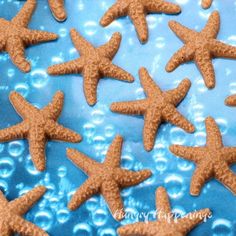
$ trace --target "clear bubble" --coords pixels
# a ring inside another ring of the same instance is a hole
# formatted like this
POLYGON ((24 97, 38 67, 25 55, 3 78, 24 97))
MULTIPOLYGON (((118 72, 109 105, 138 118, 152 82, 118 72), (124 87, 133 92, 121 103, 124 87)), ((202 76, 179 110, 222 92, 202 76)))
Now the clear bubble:
POLYGON ((106 229, 102 229, 99 234, 99 236, 116 236, 117 235, 115 230, 112 228, 104 228, 106 229))
POLYGON ((121 163, 122 167, 128 169, 132 169, 134 164, 134 157, 131 155, 122 155, 121 163))
POLYGON ((105 225, 108 219, 108 216, 107 211, 106 211, 103 209, 100 208, 96 210, 95 211, 92 215, 93 224, 100 227, 101 226, 105 225))
POLYGON ((22 141, 13 141, 9 143, 8 146, 8 152, 11 156, 16 157, 20 156, 23 152, 25 147, 24 146, 24 142, 22 141))
POLYGON ((9 190, 8 183, 4 180, 0 180, 0 190, 6 195, 7 195, 9 190))
POLYGON ((13 173, 15 169, 15 164, 13 160, 11 158, 7 157, 4 157, 0 158, 0 177, 2 178, 6 178, 10 177, 13 173))
POLYGON ((31 159, 31 158, 29 154, 26 158, 26 162, 25 167, 28 173, 29 173, 33 175, 38 175, 42 173, 36 169, 31 159))
POLYGON ((88 123, 84 124, 83 128, 84 130, 83 135, 89 138, 93 137, 95 134, 95 125, 91 123, 88 123))
POLYGON ((214 221, 212 225, 213 236, 232 236, 234 235, 233 230, 232 224, 229 220, 225 219, 218 219, 214 221))
POLYGON ((114 127, 111 125, 109 125, 105 127, 105 135, 106 137, 110 137, 114 136, 115 132, 114 127))
POLYGON ((90 36, 94 35, 95 34, 96 34, 98 28, 97 25, 98 25, 97 22, 92 21, 88 21, 84 24, 85 34, 86 34, 90 36))
POLYGON ((29 74, 31 75, 30 77, 32 86, 36 88, 41 88, 45 86, 48 82, 48 76, 46 72, 45 71, 45 70, 38 69, 33 71, 29 74))
POLYGON ((64 208, 57 211, 57 218, 58 222, 62 224, 66 223, 69 219, 70 217, 70 213, 68 209, 66 208, 64 208))
POLYGON ((53 216, 51 212, 46 210, 42 210, 44 211, 38 211, 35 215, 34 219, 34 223, 40 227, 41 228, 45 230, 49 230, 51 228, 53 221, 53 216))
POLYGON ((99 204, 98 199, 97 197, 93 197, 89 199, 88 199, 85 204, 86 204, 86 206, 87 210, 92 212, 97 208, 99 204))
POLYGON ((73 229, 73 234, 76 236, 92 236, 92 229, 90 225, 85 223, 80 223, 76 225, 75 225, 73 229))
POLYGON ((103 123, 105 115, 105 113, 101 110, 94 110, 92 113, 92 122, 97 125, 103 123))
POLYGON ((177 144, 179 145, 183 145, 185 143, 186 139, 185 132, 181 129, 177 127, 173 127, 172 129, 171 127, 170 135, 170 139, 171 143, 177 144))
POLYGON ((67 168, 64 166, 60 166, 58 169, 58 176, 61 178, 65 177, 67 173, 67 168))
POLYGON ((14 88, 15 91, 19 93, 24 97, 27 97, 29 92, 29 88, 28 84, 24 83, 17 83, 14 88))
POLYGON ((156 157, 154 158, 156 170, 161 173, 163 173, 167 168, 167 164, 168 162, 166 158, 162 157, 156 157))

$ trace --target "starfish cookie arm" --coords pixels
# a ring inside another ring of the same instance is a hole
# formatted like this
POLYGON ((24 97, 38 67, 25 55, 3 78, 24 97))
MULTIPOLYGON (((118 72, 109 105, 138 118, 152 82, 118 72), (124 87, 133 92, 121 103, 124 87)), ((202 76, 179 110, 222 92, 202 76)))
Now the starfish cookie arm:
POLYGON ((139 40, 143 43, 147 42, 148 38, 148 27, 146 19, 146 13, 144 7, 141 3, 135 2, 137 3, 131 3, 129 6, 128 14, 130 18, 133 23, 137 33, 139 40))
POLYGON ((25 73, 30 71, 31 67, 30 63, 25 59, 25 51, 24 47, 25 47, 22 41, 19 37, 9 37, 6 44, 6 51, 8 52, 11 59, 14 65, 15 64, 22 72, 26 72, 25 73))
POLYGON ((114 78, 114 79, 122 81, 133 82, 134 80, 133 76, 121 68, 115 65, 110 62, 106 61, 102 61, 99 66, 100 68, 101 73, 102 71, 103 76, 108 77, 114 78))
POLYGON ((212 56, 210 52, 209 51, 202 48, 201 48, 195 52, 195 56, 194 60, 202 75, 206 86, 209 88, 214 88, 215 86, 215 74, 212 62, 212 56))
POLYGON ((179 127, 189 133, 193 133, 195 130, 195 128, 193 124, 189 121, 180 113, 178 111, 173 105, 167 105, 162 111, 162 116, 166 122, 168 122, 178 127, 179 127))
POLYGON ((103 182, 101 186, 101 193, 108 205, 112 215, 115 219, 119 221, 123 219, 125 214, 124 211, 123 201, 122 200, 120 194, 120 190, 118 185, 115 181, 111 180, 106 180, 108 181, 103 182))
POLYGON ((27 136, 28 131, 28 127, 27 123, 23 121, 23 122, 20 123, 16 125, 6 128, 2 130, 0 130, 0 142, 6 142, 17 139, 22 139, 27 136))
POLYGON ((81 36, 82 35, 78 33, 80 32, 77 32, 74 28, 72 29, 71 29, 70 33, 71 39, 75 47, 79 52, 81 56, 85 55, 86 56, 89 49, 92 49, 93 51, 94 48, 91 43, 90 43, 81 36))
MULTIPOLYGON (((2 191, 0 189, 0 204, 8 204, 8 202, 4 195, 2 191)), ((0 232, 1 232, 1 231, 0 230, 0 232)))
POLYGON ((183 235, 187 234, 189 232, 199 224, 204 221, 205 222, 207 218, 211 216, 211 212, 210 209, 206 208, 198 211, 192 212, 188 214, 182 218, 177 220, 177 231, 178 231, 183 235))
POLYGON ((236 161, 236 147, 223 147, 221 151, 221 155, 224 160, 230 165, 234 164, 236 161))
POLYGON ((6 43, 6 39, 4 35, 0 35, 0 51, 3 51, 5 49, 6 43))
POLYGON ((77 166, 84 171, 87 175, 92 175, 90 174, 94 173, 94 170, 101 164, 99 163, 80 152, 74 149, 68 148, 67 151, 67 157, 77 166))
POLYGON ((206 37, 215 38, 216 38, 219 32, 220 26, 220 16, 218 11, 214 11, 210 16, 206 25, 202 31, 201 30, 201 34, 205 35, 206 37))
POLYGON ((56 20, 62 22, 60 21, 64 21, 67 17, 67 16, 64 6, 64 0, 48 0, 49 6, 51 11, 53 15, 56 20))
POLYGON ((107 11, 103 16, 100 21, 100 23, 103 27, 107 26, 117 18, 124 16, 127 14, 128 5, 123 5, 118 1, 107 10, 107 11))
POLYGON ((37 108, 33 106, 27 101, 26 100, 22 95, 14 91, 15 92, 11 92, 9 98, 13 106, 19 115, 23 117, 24 118, 29 118, 29 116, 36 111, 37 111, 37 108))
POLYGON ((167 222, 165 221, 171 217, 172 218, 173 218, 173 214, 171 212, 171 208, 168 195, 164 187, 159 187, 156 192, 156 206, 158 213, 158 219, 156 220, 167 222))
POLYGON ((201 4, 204 9, 210 8, 211 5, 213 0, 202 0, 201 4))
POLYGON ((139 171, 131 171, 124 169, 120 169, 120 168, 116 170, 116 174, 117 174, 115 178, 116 178, 116 182, 120 184, 118 185, 121 186, 123 188, 132 186, 137 185, 149 178, 152 174, 152 172, 151 171, 147 169, 139 171))
POLYGON ((234 46, 229 45, 224 43, 217 40, 212 40, 210 45, 211 47, 211 52, 214 57, 219 57, 224 58, 235 59, 236 57, 236 47, 234 46))
POLYGON ((110 108, 111 110, 112 111, 118 113, 132 115, 143 115, 147 109, 148 103, 146 99, 142 99, 144 100, 131 101, 123 102, 116 102, 112 103, 110 108))
POLYGON ((114 139, 107 152, 105 161, 104 162, 105 165, 113 167, 119 167, 120 165, 121 154, 122 150, 123 138, 119 135, 117 135, 114 139))
POLYGON ((146 68, 142 67, 141 69, 140 67, 139 73, 140 81, 146 95, 151 97, 154 93, 161 96, 162 92, 160 88, 154 81, 149 74, 146 68))
POLYGON ((169 99, 175 105, 173 106, 177 106, 186 96, 191 86, 191 83, 189 79, 185 79, 181 81, 177 88, 170 90, 166 92, 165 93, 169 99))
POLYGON ((149 235, 147 234, 150 233, 150 229, 148 224, 144 222, 137 222, 137 223, 125 225, 118 228, 117 232, 119 236, 132 236, 136 235, 143 236, 149 235))
POLYGON ((63 92, 59 91, 57 91, 55 95, 53 97, 52 102, 51 102, 41 110, 42 113, 50 119, 56 120, 59 116, 60 115, 63 108, 64 100, 64 96, 63 92))
POLYGON ((25 45, 33 45, 45 42, 56 40, 58 38, 57 34, 56 34, 49 32, 37 30, 30 30, 26 29, 21 33, 21 37, 25 45))
POLYGON ((215 176, 217 180, 223 184, 235 195, 236 195, 236 175, 228 166, 226 162, 222 162, 217 166, 215 168, 215 176))
POLYGON ((46 188, 43 186, 38 186, 25 194, 22 196, 14 200, 9 203, 9 208, 13 210, 13 212, 14 212, 19 215, 24 215, 31 208, 32 208, 35 203, 43 196, 46 191, 46 188))
POLYGON ((27 221, 20 217, 16 215, 9 221, 9 224, 12 230, 17 233, 20 234, 27 236, 49 236, 46 232, 34 224, 28 221, 27 221))
POLYGON ((194 36, 197 36, 197 32, 194 31, 190 29, 175 21, 169 21, 168 26, 169 24, 170 29, 175 33, 177 37, 185 43, 191 43, 194 36))
POLYGON ((90 177, 82 184, 72 197, 69 203, 68 204, 68 208, 71 210, 76 210, 82 204, 91 197, 99 192, 99 190, 101 182, 98 178, 94 177, 90 177))
POLYGON ((57 140, 62 141, 76 143, 81 141, 82 140, 81 136, 72 130, 64 127, 65 126, 60 125, 57 123, 52 121, 48 121, 46 126, 45 129, 46 132, 48 137, 53 140, 57 140))
POLYGON ((153 13, 160 13, 173 14, 177 14, 181 12, 181 9, 179 5, 172 3, 164 1, 148 0, 143 0, 143 1, 148 12, 153 13))
POLYGON ((84 60, 82 58, 78 58, 78 59, 73 60, 63 63, 55 65, 49 67, 47 71, 50 75, 57 75, 74 74, 81 73, 83 69, 84 65, 84 60))
POLYGON ((206 131, 207 135, 206 141, 206 145, 210 147, 217 147, 215 148, 223 147, 223 143, 221 134, 220 130, 215 121, 212 117, 207 117, 205 120, 206 131))
POLYGON ((0 229, 1 235, 6 236, 11 236, 12 235, 12 231, 9 225, 5 224, 1 224, 0 227, 0 229))
POLYGON ((178 66, 189 61, 192 61, 194 58, 194 49, 187 44, 186 44, 175 53, 174 54, 168 62, 165 69, 166 69, 167 72, 171 72, 175 70, 178 66))
POLYGON ((190 147, 178 145, 171 145, 169 148, 170 151, 175 155, 183 158, 187 160, 192 161, 196 163, 200 163, 199 162, 204 156, 204 148, 198 147, 190 147))
POLYGON ((101 46, 97 49, 100 54, 105 57, 109 58, 111 61, 116 54, 120 46, 121 41, 122 37, 120 33, 119 32, 115 32, 117 33, 114 33, 109 41, 105 44, 101 46))
POLYGON ((27 0, 23 7, 22 8, 19 12, 11 21, 14 24, 18 26, 25 27, 27 27, 31 18, 36 7, 36 0, 27 0))
POLYGON ((153 110, 147 110, 147 111, 144 116, 144 120, 143 135, 143 141, 145 150, 150 151, 153 149, 155 143, 155 139, 157 134, 157 131, 161 123, 161 113, 157 113, 152 111, 153 110))
POLYGON ((234 95, 236 94, 232 95, 226 98, 225 101, 225 105, 230 106, 236 106, 236 95, 234 95))
POLYGON ((203 162, 197 166, 192 178, 191 183, 190 190, 190 194, 194 196, 198 196, 199 195, 201 190, 203 186, 212 176, 213 168, 209 162, 203 162))
POLYGON ((89 105, 92 106, 97 103, 97 88, 100 77, 99 69, 97 66, 97 65, 90 64, 86 66, 85 66, 83 70, 83 78, 84 76, 83 84, 83 88, 86 100, 89 105))

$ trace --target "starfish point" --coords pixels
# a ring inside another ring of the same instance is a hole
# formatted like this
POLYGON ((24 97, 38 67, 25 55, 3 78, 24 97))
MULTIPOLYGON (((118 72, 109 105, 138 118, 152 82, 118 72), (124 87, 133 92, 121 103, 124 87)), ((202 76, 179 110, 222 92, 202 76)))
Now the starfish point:
POLYGON ((148 39, 148 28, 146 18, 145 18, 148 13, 160 13, 173 14, 177 14, 181 12, 181 8, 177 5, 163 0, 117 0, 115 4, 111 6, 101 19, 100 24, 105 27, 115 20, 117 18, 128 15, 132 21, 134 25, 140 41, 144 44, 148 39))
POLYGON ((10 236, 16 233, 21 235, 30 236, 49 236, 46 232, 34 224, 30 222, 25 220, 22 216, 31 208, 32 208, 35 203, 42 197, 46 190, 46 188, 42 186, 38 186, 30 191, 24 195, 14 200, 9 202, 0 190, 0 231, 2 236, 10 236))
POLYGON ((10 21, 0 18, 0 52, 4 51, 8 53, 12 61, 21 71, 25 72, 29 72, 31 68, 30 63, 26 60, 25 55, 25 46, 32 45, 40 43, 57 39, 57 35, 53 33, 45 32, 47 31, 32 30, 27 28, 32 15, 35 9, 36 5, 36 0, 27 0, 27 1, 22 8, 18 14, 10 21))
POLYGON ((82 73, 84 80, 83 84, 85 97, 89 105, 94 105, 97 100, 97 88, 100 78, 105 77, 110 77, 122 81, 133 82, 134 78, 130 74, 119 67, 115 65, 111 62, 113 58, 117 52, 119 48, 121 40, 121 35, 115 32, 109 42, 97 48, 87 41, 73 28, 71 31, 71 38, 76 48, 79 52, 81 56, 80 58, 71 61, 56 65, 54 65, 48 68, 48 73, 52 75, 60 75, 78 73, 82 73))
POLYGON ((153 149, 158 128, 162 122, 168 122, 177 126, 183 129, 188 132, 194 132, 194 126, 181 114, 177 111, 176 106, 183 100, 190 88, 191 82, 187 79, 183 80, 175 89, 164 92, 158 86, 152 79, 145 68, 141 68, 139 72, 140 80, 145 93, 147 98, 140 100, 124 102, 116 102, 112 104, 110 109, 114 112, 131 115, 143 115, 144 119, 143 138, 144 146, 147 151, 151 151, 153 149))
POLYGON ((212 4, 213 0, 202 0, 202 3, 201 4, 204 9, 206 9, 210 8, 211 4, 212 4))
POLYGON ((7 142, 16 139, 20 139, 24 138, 28 139, 30 152, 32 160, 37 170, 41 171, 45 170, 45 146, 48 139, 59 140, 67 142, 77 142, 81 141, 81 136, 73 131, 57 123, 56 119, 57 120, 62 110, 63 106, 64 97, 63 93, 59 91, 55 95, 52 102, 40 110, 29 103, 17 92, 12 92, 10 95, 10 100, 15 109, 24 120, 20 123, 11 127, 0 130, 0 142, 7 142))
POLYGON ((170 146, 170 151, 174 154, 188 160, 195 162, 197 166, 192 178, 190 190, 191 195, 195 196, 199 195, 202 188, 206 181, 212 178, 216 178, 220 182, 228 188, 236 195, 236 175, 230 170, 229 166, 236 162, 236 147, 226 147, 223 145, 222 138, 220 131, 214 119, 210 117, 208 117, 205 122, 206 126, 207 139, 205 147, 190 147, 175 145, 170 146))
POLYGON ((167 193, 163 187, 159 187, 156 192, 156 202, 157 214, 158 218, 156 222, 139 222, 132 224, 130 224, 120 227, 117 231, 120 236, 131 236, 135 235, 144 236, 164 236, 171 235, 182 236, 186 235, 194 228, 199 224, 211 216, 211 212, 208 208, 193 212, 188 214, 182 218, 174 218, 173 212, 171 214, 171 209, 167 193))
POLYGON ((214 11, 210 16, 208 21, 205 27, 201 32, 197 32, 186 27, 174 21, 169 21, 169 26, 174 33, 183 41, 185 45, 174 54, 168 63, 166 67, 166 72, 171 72, 177 68, 181 64, 190 61, 194 61, 199 69, 208 88, 215 88, 215 74, 212 62, 212 59, 217 57, 228 58, 236 59, 236 47, 221 42, 216 39, 220 26, 220 16, 218 11, 214 11))
POLYGON ((131 171, 124 169, 120 167, 121 156, 122 146, 123 141, 122 137, 117 135, 110 146, 106 155, 105 161, 103 163, 99 163, 91 159, 85 155, 73 149, 68 149, 67 154, 68 158, 77 166, 83 170, 89 177, 83 185, 76 191, 68 205, 68 209, 74 210, 80 206, 84 202, 92 196, 99 193, 103 196, 107 203, 113 216, 117 220, 121 220, 124 218, 124 214, 123 203, 120 194, 121 189, 139 184, 151 176, 151 171, 147 170, 136 171, 131 171))
POLYGON ((236 106, 236 95, 234 95, 236 94, 232 95, 226 98, 225 103, 227 106, 236 106))
POLYGON ((67 16, 64 6, 64 0, 48 0, 48 3, 51 11, 53 15, 56 20, 61 22, 65 20, 66 20, 67 16))

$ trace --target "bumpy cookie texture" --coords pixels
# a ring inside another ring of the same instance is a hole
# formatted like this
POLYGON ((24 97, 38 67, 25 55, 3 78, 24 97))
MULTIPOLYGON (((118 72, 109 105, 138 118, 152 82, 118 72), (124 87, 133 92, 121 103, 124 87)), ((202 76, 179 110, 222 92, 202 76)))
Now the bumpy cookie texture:
POLYGON ((102 18, 100 22, 101 26, 107 26, 117 18, 122 17, 128 15, 132 21, 134 25, 140 41, 144 44, 148 39, 148 27, 146 19, 146 15, 149 13, 160 13, 173 14, 177 14, 181 12, 181 8, 177 5, 163 0, 117 0, 115 4, 111 6, 102 18))
POLYGON ((174 216, 171 212, 171 208, 166 190, 162 187, 159 187, 156 192, 156 198, 157 218, 157 222, 139 222, 132 224, 126 225, 121 227, 117 229, 119 236, 178 236, 182 236, 186 235, 194 228, 199 224, 205 220, 211 215, 211 211, 208 208, 197 211, 192 212, 188 214, 182 218, 174 218, 174 216))
POLYGON ((213 0, 202 0, 202 3, 201 4, 204 9, 206 9, 210 8, 211 4, 212 4, 213 0))
POLYGON ((18 14, 10 21, 0 18, 0 52, 4 51, 8 53, 12 61, 21 71, 25 72, 29 72, 31 68, 30 63, 26 60, 25 55, 25 48, 26 46, 40 43, 57 39, 57 35, 49 32, 36 30, 32 30, 27 28, 32 15, 35 9, 36 5, 36 0, 28 0, 18 14))
POLYGON ((220 131, 214 119, 210 117, 208 117, 205 122, 206 126, 207 139, 205 147, 189 147, 177 145, 172 145, 169 150, 174 154, 188 160, 195 162, 196 168, 192 178, 190 190, 191 195, 199 195, 202 188, 206 181, 211 180, 209 179, 214 178, 226 186, 230 190, 236 195, 236 175, 230 170, 229 166, 236 162, 236 147, 226 147, 223 145, 222 138, 220 131))
POLYGON ((37 170, 41 171, 45 170, 45 146, 48 139, 64 141, 69 142, 77 142, 81 141, 81 136, 73 131, 64 127, 56 122, 62 110, 63 106, 64 96, 62 92, 58 91, 53 98, 53 101, 46 106, 41 110, 33 106, 24 99, 20 94, 16 92, 12 92, 10 95, 10 100, 15 109, 24 120, 20 123, 11 127, 0 130, 0 142, 7 142, 16 139, 20 139, 24 138, 28 139, 29 144, 29 148, 32 160, 37 170))
POLYGON ((105 77, 110 77, 122 81, 133 82, 134 78, 130 74, 119 67, 115 65, 111 62, 118 50, 120 45, 121 39, 121 35, 115 32, 109 42, 97 48, 87 41, 73 28, 71 31, 71 38, 75 47, 79 52, 81 57, 77 59, 64 63, 52 66, 48 68, 48 73, 52 75, 56 75, 73 74, 82 73, 84 80, 83 84, 85 97, 89 105, 94 105, 97 100, 97 88, 100 78, 105 77))
POLYGON ((16 199, 9 202, 0 190, 0 232, 1 236, 12 236, 16 233, 23 236, 49 236, 46 232, 34 224, 30 222, 25 220, 22 216, 28 212, 30 208, 32 208, 35 203, 42 197, 46 190, 46 188, 42 186, 38 186, 30 191, 24 195, 16 199))
POLYGON ((225 104, 228 106, 236 106, 236 95, 233 95, 229 96, 229 97, 225 99, 225 104))
POLYGON ((48 0, 48 3, 50 8, 53 15, 57 21, 62 21, 66 20, 67 16, 64 6, 64 0, 48 0))
POLYGON ((236 59, 236 47, 226 44, 217 40, 216 39, 220 26, 220 17, 219 12, 215 11, 210 15, 208 22, 205 27, 201 32, 197 32, 186 27, 174 21, 169 21, 169 26, 176 35, 183 41, 185 45, 174 54, 168 63, 166 67, 166 71, 171 72, 177 68, 181 64, 193 60, 196 64, 200 71, 204 79, 205 83, 208 88, 215 88, 215 74, 212 62, 212 58, 220 57, 236 59))
POLYGON ((141 68, 139 72, 140 80, 145 93, 147 98, 140 100, 124 102, 118 102, 112 103, 110 109, 114 112, 131 115, 143 115, 144 119, 143 138, 144 146, 147 151, 151 151, 153 149, 158 128, 162 122, 169 122, 183 129, 188 132, 194 132, 194 126, 181 114, 177 111, 176 106, 183 100, 190 88, 191 82, 187 79, 182 81, 177 88, 164 92, 158 86, 152 79, 145 68, 141 68))
POLYGON ((123 140, 121 136, 116 136, 109 148, 104 163, 99 163, 91 159, 85 155, 73 149, 67 149, 67 155, 72 162, 77 166, 83 170, 89 177, 85 183, 76 191, 68 205, 68 209, 74 210, 80 206, 81 204, 94 195, 99 193, 103 196, 107 203, 113 216, 117 220, 122 220, 124 217, 124 208, 122 200, 120 194, 121 189, 139 184, 151 176, 151 171, 147 170, 143 170, 135 172, 124 169, 120 167, 122 146, 123 140))

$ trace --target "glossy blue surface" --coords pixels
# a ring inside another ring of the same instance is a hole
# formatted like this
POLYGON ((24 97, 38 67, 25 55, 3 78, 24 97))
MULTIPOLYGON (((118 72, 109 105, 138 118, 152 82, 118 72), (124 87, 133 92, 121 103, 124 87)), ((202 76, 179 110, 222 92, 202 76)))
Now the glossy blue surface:
MULTIPOLYGON (((197 228, 189 235, 236 236, 235 220, 236 206, 236 198, 225 187, 213 180, 206 184, 200 197, 190 197, 189 192, 189 185, 194 168, 194 164, 175 157, 168 151, 169 144, 205 145, 205 133, 204 118, 209 115, 215 118, 221 129, 225 145, 236 146, 236 109, 224 106, 224 98, 232 93, 236 93, 236 61, 220 59, 214 60, 217 82, 215 90, 208 90, 204 85, 201 75, 193 63, 180 66, 177 70, 169 74, 163 69, 170 57, 182 44, 167 26, 169 20, 173 19, 199 31, 204 26, 209 15, 214 9, 218 9, 221 16, 221 29, 217 39, 236 45, 236 2, 232 0, 215 0, 210 10, 203 10, 200 6, 200 1, 192 0, 175 0, 182 6, 182 14, 175 16, 154 14, 147 17, 150 35, 148 44, 140 45, 133 26, 128 18, 119 19, 107 28, 102 28, 98 22, 108 7, 113 4, 114 0, 81 0, 65 1, 69 19, 63 23, 55 22, 48 8, 47 0, 39 0, 37 8, 30 24, 30 28, 46 30, 59 34, 59 40, 31 47, 26 50, 27 57, 32 63, 32 71, 27 74, 21 73, 11 62, 7 54, 0 53, 0 129, 15 124, 21 120, 9 102, 8 97, 11 90, 18 90, 31 102, 39 107, 46 105, 58 89, 65 93, 65 104, 60 119, 60 123, 77 131, 83 136, 83 141, 78 144, 47 142, 47 170, 42 173, 36 171, 31 162, 26 141, 15 141, 0 145, 0 187, 10 200, 39 184, 43 184, 49 189, 42 199, 27 215, 27 219, 40 226, 53 236, 69 236, 73 235, 86 236, 94 235, 107 236, 116 235, 116 228, 127 223, 145 219, 141 218, 127 219, 119 223, 113 220, 104 200, 99 196, 91 198, 75 212, 69 212, 66 206, 74 190, 88 178, 66 158, 65 151, 67 147, 74 147, 101 162, 109 145, 116 134, 121 134, 125 139, 122 156, 122 166, 135 170, 149 167, 153 172, 153 177, 142 184, 122 191, 126 211, 134 216, 142 212, 147 213, 155 210, 155 189, 161 185, 167 188, 175 212, 185 213, 198 209, 208 207, 213 211, 213 218, 197 228), (192 82, 192 86, 187 97, 179 106, 179 110, 195 124, 196 132, 189 135, 180 129, 167 124, 161 126, 154 150, 148 153, 143 150, 142 134, 143 118, 114 114, 109 111, 109 105, 114 101, 141 99, 144 95, 138 77, 138 68, 145 66, 162 89, 172 89, 185 77, 189 77, 192 82), (131 84, 108 79, 101 79, 98 89, 98 103, 93 107, 87 106, 82 89, 82 76, 76 75, 50 77, 46 72, 47 66, 76 58, 78 54, 71 43, 68 31, 73 27, 96 46, 106 42, 114 32, 119 31, 123 36, 122 44, 113 62, 129 71, 137 79, 131 84)), ((23 5, 23 1, 0 0, 0 17, 11 19, 23 5)))

